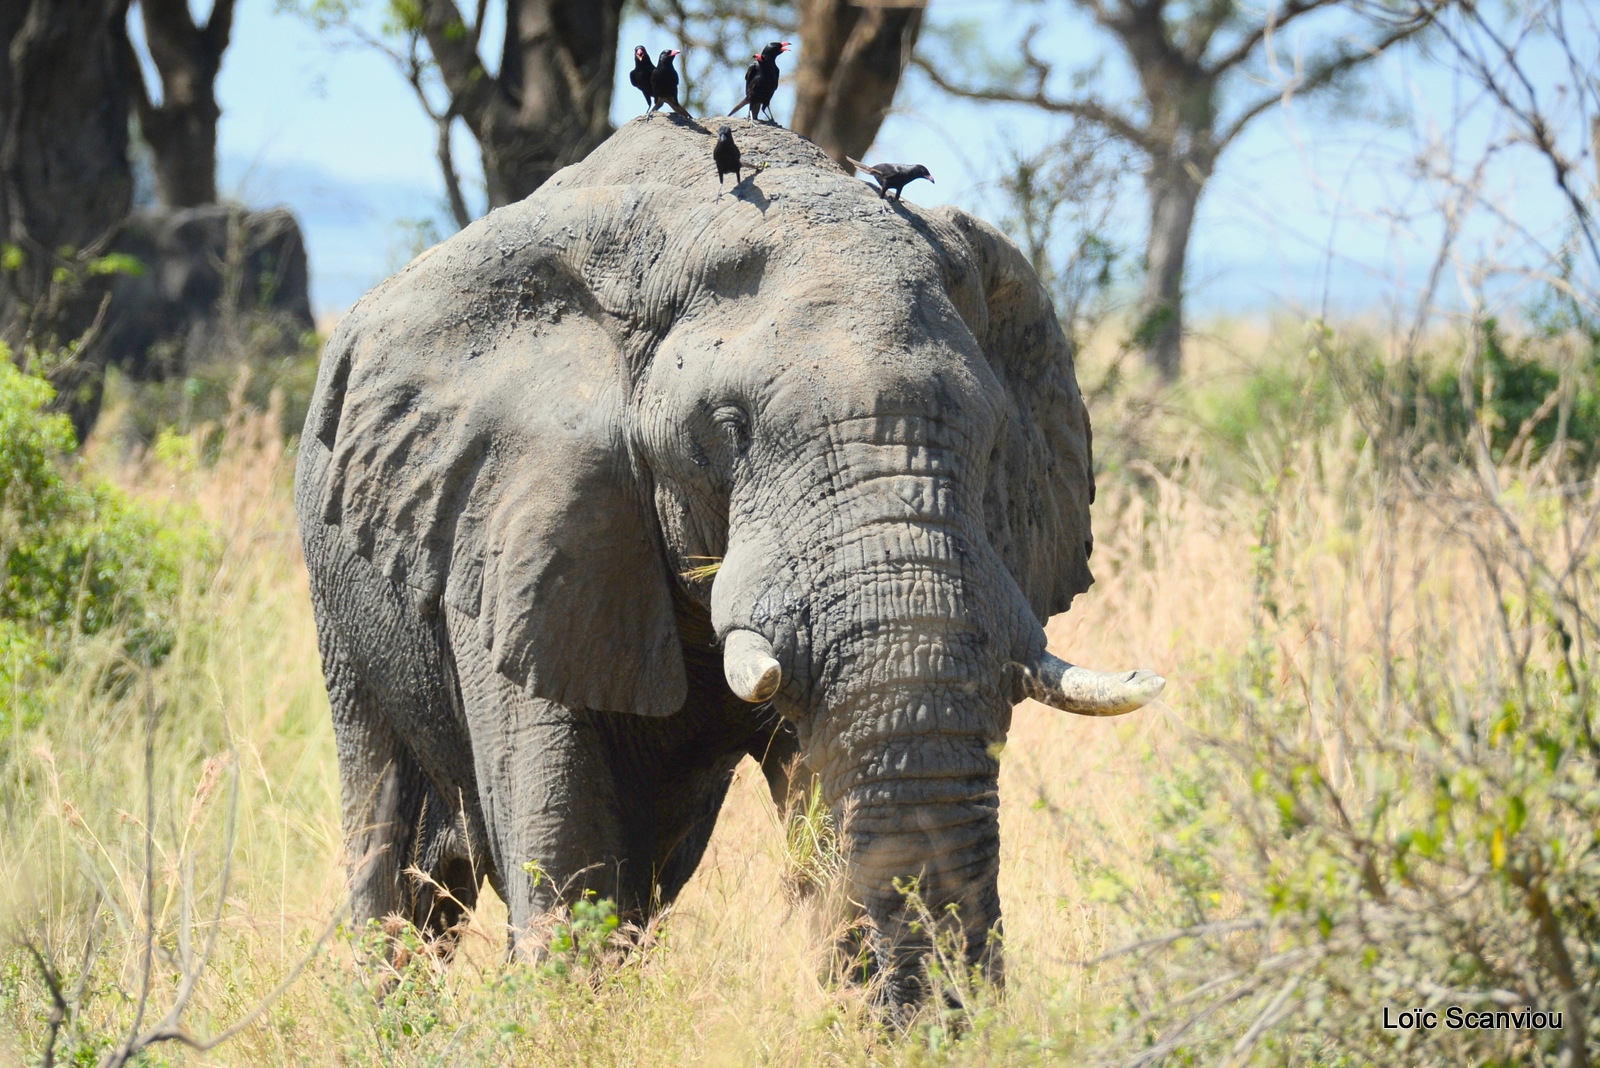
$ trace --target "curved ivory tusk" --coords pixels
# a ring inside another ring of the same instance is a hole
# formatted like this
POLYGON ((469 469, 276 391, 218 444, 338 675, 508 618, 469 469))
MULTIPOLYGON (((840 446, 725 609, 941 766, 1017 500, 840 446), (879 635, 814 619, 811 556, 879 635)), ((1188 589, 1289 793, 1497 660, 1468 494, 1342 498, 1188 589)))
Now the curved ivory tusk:
POLYGON ((782 670, 774 655, 771 644, 760 634, 746 629, 733 629, 723 640, 725 677, 734 694, 746 702, 755 703, 766 701, 776 693, 782 682, 782 670))
POLYGON ((1152 671, 1140 669, 1127 672, 1103 673, 1072 665, 1046 652, 1037 665, 1031 669, 1023 665, 1017 688, 1019 698, 1027 697, 1069 713, 1090 716, 1112 716, 1127 713, 1143 706, 1161 693, 1167 680, 1152 671))

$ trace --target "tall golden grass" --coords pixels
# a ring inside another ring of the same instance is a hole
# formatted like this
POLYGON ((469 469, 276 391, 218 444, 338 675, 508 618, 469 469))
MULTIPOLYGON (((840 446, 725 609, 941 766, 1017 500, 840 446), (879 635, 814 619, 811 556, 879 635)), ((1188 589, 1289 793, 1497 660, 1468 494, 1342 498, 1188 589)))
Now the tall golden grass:
MULTIPOLYGON (((1349 784, 1359 742, 1334 722, 1350 696, 1380 690, 1386 666, 1418 642, 1448 642, 1465 673, 1496 657, 1504 596, 1487 585, 1465 529, 1501 523, 1495 514, 1431 507, 1423 495, 1403 492, 1352 414, 1326 425, 1264 424, 1244 451, 1218 463, 1197 401, 1161 402, 1128 390, 1096 413, 1100 449, 1112 457, 1094 512, 1096 585, 1047 629, 1057 654, 1094 667, 1152 666, 1170 679, 1162 702, 1118 721, 1074 719, 1032 703, 1018 707, 1002 762, 1002 866, 1007 992, 971 994, 958 1027, 932 1009, 904 1034, 884 1031, 854 991, 828 985, 818 918, 786 892, 785 830, 752 763, 741 767, 701 867, 644 951, 555 978, 535 966, 504 964, 503 910, 489 893, 449 964, 414 945, 384 989, 363 932, 343 932, 311 952, 343 897, 335 754, 290 498, 291 467, 270 414, 231 420, 214 466, 179 446, 116 469, 116 478, 145 500, 198 511, 225 542, 216 571, 194 575, 176 650, 143 684, 108 693, 90 651, 60 680, 49 718, 4 743, 0 895, 14 938, 0 972, 0 1058, 37 1063, 51 1034, 52 994, 25 944, 56 964, 65 996, 80 998, 55 1040, 56 1063, 90 1063, 165 1014, 212 934, 217 939, 180 1022, 199 1041, 243 1020, 305 959, 307 969, 250 1027, 206 1053, 172 1040, 151 1048, 147 1063, 232 1064, 990 1064, 1087 1062, 1126 1004, 1127 970, 1084 966, 1137 933, 1127 902, 1169 899, 1170 879, 1146 860, 1165 832, 1150 822, 1151 782, 1195 755, 1195 737, 1227 718, 1240 660, 1255 641, 1276 644, 1274 686, 1301 694, 1330 780, 1349 784), (135 1025, 146 968, 146 901, 155 931, 144 1020, 135 1025), (146 776, 146 722, 151 722, 153 776, 146 776), (153 887, 145 889, 146 848, 153 850, 153 887)), ((1550 493, 1552 474, 1526 468, 1499 472, 1509 488, 1496 500, 1556 552, 1595 494, 1550 493)))

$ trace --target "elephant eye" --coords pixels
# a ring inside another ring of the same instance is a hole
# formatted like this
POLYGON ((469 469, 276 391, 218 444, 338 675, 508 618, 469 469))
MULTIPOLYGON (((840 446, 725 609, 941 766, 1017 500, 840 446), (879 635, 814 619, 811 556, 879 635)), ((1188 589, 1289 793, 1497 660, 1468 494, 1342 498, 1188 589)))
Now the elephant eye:
POLYGON ((717 408, 713 415, 713 420, 736 453, 742 455, 751 443, 750 416, 738 405, 726 404, 717 408))

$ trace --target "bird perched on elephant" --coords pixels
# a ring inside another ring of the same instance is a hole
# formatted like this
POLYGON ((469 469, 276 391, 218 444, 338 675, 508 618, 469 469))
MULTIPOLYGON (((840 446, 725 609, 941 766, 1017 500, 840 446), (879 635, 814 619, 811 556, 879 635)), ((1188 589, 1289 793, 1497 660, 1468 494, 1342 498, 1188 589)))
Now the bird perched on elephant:
POLYGON ((680 79, 674 65, 674 58, 682 53, 678 50, 669 49, 661 51, 649 77, 650 95, 655 99, 649 110, 651 115, 665 103, 680 117, 689 118, 688 113, 678 100, 678 92, 680 79))
POLYGON ((846 157, 848 163, 856 169, 865 172, 878 184, 880 198, 885 198, 888 191, 895 191, 897 200, 902 199, 904 186, 909 183, 920 178, 936 184, 927 167, 920 164, 913 165, 892 163, 873 165, 868 165, 852 158, 846 157))
POLYGON ((845 884, 888 1001, 905 1004, 925 996, 929 938, 897 887, 915 878, 924 904, 966 945, 969 961, 998 975, 999 755, 1016 703, 1027 696, 1085 716, 1125 713, 1154 697, 1163 681, 1149 671, 1091 672, 1048 654, 1041 623, 1090 586, 1091 435, 1069 344, 1027 259, 993 227, 952 207, 884 215, 874 197, 809 141, 779 127, 734 120, 746 148, 771 161, 760 199, 706 196, 706 132, 639 118, 536 191, 436 246, 360 300, 329 339, 302 441, 295 492, 338 748, 355 919, 401 913, 443 931, 488 881, 508 905, 511 929, 527 945, 542 913, 592 891, 638 919, 674 900, 699 863, 738 762, 754 757, 781 802, 797 766, 838 818, 845 884), (450 896, 404 874, 413 863, 450 896), (712 578, 694 561, 721 559, 712 578))
POLYGON ((777 65, 777 58, 792 47, 789 42, 770 42, 760 53, 755 54, 745 76, 745 96, 728 113, 731 117, 748 104, 750 113, 749 118, 756 122, 762 110, 766 111, 769 120, 775 122, 771 113, 771 103, 780 81, 781 73, 777 65))
POLYGON ((718 130, 717 140, 713 148, 713 161, 717 171, 719 190, 725 175, 732 172, 736 178, 736 184, 742 180, 742 172, 741 153, 728 125, 721 125, 718 130))
POLYGON ((644 98, 646 109, 653 109, 654 99, 652 85, 655 66, 649 58, 646 49, 642 46, 636 46, 634 50, 635 65, 629 76, 630 84, 640 91, 644 98))

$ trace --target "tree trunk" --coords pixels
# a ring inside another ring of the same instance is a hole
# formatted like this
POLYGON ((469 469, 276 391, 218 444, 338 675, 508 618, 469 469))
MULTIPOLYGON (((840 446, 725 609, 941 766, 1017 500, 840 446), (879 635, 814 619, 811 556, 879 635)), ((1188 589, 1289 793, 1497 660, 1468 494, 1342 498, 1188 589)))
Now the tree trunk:
POLYGON ((148 47, 162 82, 161 105, 153 105, 141 76, 137 76, 135 98, 141 131, 154 153, 158 197, 162 205, 179 208, 216 203, 216 136, 220 111, 215 98, 215 82, 231 32, 233 0, 216 0, 205 27, 196 27, 186 0, 140 0, 148 47))
MULTIPOLYGON (((87 258, 100 254, 129 209, 133 185, 128 153, 128 117, 131 103, 132 55, 125 27, 128 0, 14 0, 0 20, 7 54, 0 68, 6 86, 0 92, 0 216, 0 238, 11 248, 0 271, 0 335, 21 358, 24 342, 52 351, 78 339, 94 322, 104 290, 103 278, 88 275, 87 258)), ((58 404, 71 412, 81 434, 98 408, 100 376, 92 344, 53 376, 60 393, 58 404)))
POLYGON ((195 107, 162 116, 171 123, 141 122, 141 130, 153 149, 158 201, 164 205, 177 208, 194 207, 217 202, 215 153, 216 147, 216 123, 219 113, 214 105, 209 109, 195 107))
POLYGON ((1183 286, 1187 248, 1198 202, 1208 174, 1187 160, 1165 166, 1153 164, 1145 176, 1150 205, 1150 222, 1143 289, 1139 306, 1135 340, 1144 349, 1146 364, 1170 382, 1180 374, 1183 330, 1183 286))
POLYGON ((612 132, 609 117, 623 0, 507 0, 507 28, 498 77, 488 77, 454 0, 422 0, 424 33, 458 113, 479 142, 490 208, 524 199, 560 168, 581 159, 612 132))
POLYGON ((862 7, 839 0, 801 0, 800 35, 804 45, 796 75, 796 103, 792 129, 813 140, 843 166, 847 157, 863 158, 871 146, 889 110, 920 30, 925 5, 915 0, 899 5, 862 7))
POLYGON ((127 122, 130 100, 130 56, 124 26, 127 0, 31 0, 9 41, 3 140, 0 144, 0 185, 8 239, 26 252, 34 246, 53 253, 65 246, 80 250, 102 239, 128 213, 132 188, 127 122))

